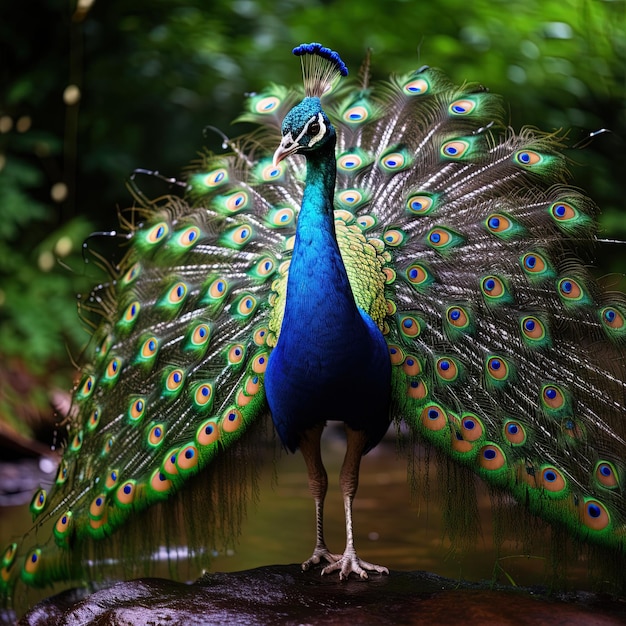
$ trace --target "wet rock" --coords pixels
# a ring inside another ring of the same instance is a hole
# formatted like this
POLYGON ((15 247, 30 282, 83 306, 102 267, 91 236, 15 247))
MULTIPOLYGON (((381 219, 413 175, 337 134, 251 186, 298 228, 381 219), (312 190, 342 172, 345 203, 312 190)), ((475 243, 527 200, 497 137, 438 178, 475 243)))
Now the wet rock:
POLYGON ((465 625, 485 625, 561 624, 592 626, 626 624, 626 602, 586 593, 546 597, 536 590, 504 588, 493 589, 488 586, 454 581, 423 572, 391 572, 389 576, 371 576, 369 581, 351 580, 341 583, 336 576, 320 577, 320 569, 303 573, 297 565, 264 567, 235 573, 209 573, 192 585, 162 579, 148 578, 116 584, 81 598, 83 591, 77 590, 62 593, 37 604, 19 623, 25 626, 167 626, 232 625, 253 626, 271 624, 298 625, 318 624, 333 625, 425 625, 461 623, 465 625))

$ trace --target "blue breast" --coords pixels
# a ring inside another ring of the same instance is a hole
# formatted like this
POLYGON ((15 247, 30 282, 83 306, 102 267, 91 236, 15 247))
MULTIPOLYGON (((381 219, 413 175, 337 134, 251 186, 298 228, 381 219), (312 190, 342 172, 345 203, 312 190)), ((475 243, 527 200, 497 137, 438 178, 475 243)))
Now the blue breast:
POLYGON ((368 450, 377 444, 389 426, 389 414, 391 367, 386 343, 379 329, 365 312, 357 308, 334 234, 334 217, 313 201, 307 206, 306 195, 299 219, 296 241, 288 277, 285 312, 277 345, 271 353, 265 377, 266 394, 276 429, 285 446, 293 451, 297 448, 301 433, 318 423, 328 420, 341 420, 353 428, 368 432, 368 450))

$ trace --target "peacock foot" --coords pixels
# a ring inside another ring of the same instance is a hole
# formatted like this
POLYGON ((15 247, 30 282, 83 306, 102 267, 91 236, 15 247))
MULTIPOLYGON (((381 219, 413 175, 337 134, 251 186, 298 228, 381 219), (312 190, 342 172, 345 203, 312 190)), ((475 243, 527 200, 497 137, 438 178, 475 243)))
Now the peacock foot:
POLYGON ((308 571, 313 565, 317 565, 323 560, 327 561, 328 563, 333 564, 341 559, 343 555, 331 553, 325 545, 316 546, 312 555, 308 560, 302 563, 301 567, 303 571, 308 571))
POLYGON ((383 574, 389 574, 388 568, 370 563, 366 561, 361 560, 353 549, 347 549, 341 557, 333 562, 322 570, 322 576, 339 570, 340 580, 347 580, 351 573, 357 574, 361 579, 369 579, 368 571, 383 574))

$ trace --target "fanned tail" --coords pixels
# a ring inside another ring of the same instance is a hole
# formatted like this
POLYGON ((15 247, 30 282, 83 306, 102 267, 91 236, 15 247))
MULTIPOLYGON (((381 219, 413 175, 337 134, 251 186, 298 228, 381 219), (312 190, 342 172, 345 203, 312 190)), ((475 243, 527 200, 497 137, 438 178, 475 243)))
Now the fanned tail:
POLYGON ((394 80, 377 91, 360 92, 335 106, 339 142, 337 206, 352 210, 369 237, 383 240, 391 260, 386 269, 385 293, 391 314, 384 323, 394 369, 395 415, 452 459, 472 469, 492 486, 507 490, 534 513, 563 525, 580 539, 605 545, 623 555, 626 524, 622 481, 626 437, 625 300, 622 294, 604 293, 579 259, 581 247, 591 247, 596 233, 596 206, 578 190, 568 187, 561 137, 526 129, 517 134, 502 126, 498 98, 476 86, 454 87, 437 71, 427 68, 394 80))
MULTIPOLYGON (((531 510, 583 540, 599 543, 623 557, 626 525, 623 486, 626 443, 626 299, 602 290, 579 259, 580 246, 591 246, 596 230, 596 205, 568 185, 560 137, 526 129, 517 134, 505 128, 499 98, 478 85, 455 86, 438 70, 424 68, 377 86, 365 79, 355 88, 343 87, 325 96, 337 133, 336 232, 355 298, 386 335, 393 369, 393 414, 458 465, 472 469, 490 485, 509 493, 531 510)), ((273 165, 269 152, 278 144, 281 119, 299 95, 275 85, 250 97, 242 120, 259 124, 260 130, 229 145, 230 155, 206 155, 188 171, 185 198, 167 196, 137 210, 143 222, 130 231, 129 249, 108 290, 94 298, 103 318, 93 338, 94 355, 75 390, 67 445, 51 492, 39 491, 33 498, 34 529, 4 552, 0 566, 0 593, 11 597, 19 580, 33 587, 93 575, 88 562, 133 548, 148 553, 156 545, 172 543, 172 520, 188 522, 187 541, 200 556, 206 555, 212 541, 226 541, 237 532, 254 441, 244 447, 253 427, 262 428, 267 410, 263 388, 264 365, 280 331, 296 216, 304 187, 302 161, 273 165)))

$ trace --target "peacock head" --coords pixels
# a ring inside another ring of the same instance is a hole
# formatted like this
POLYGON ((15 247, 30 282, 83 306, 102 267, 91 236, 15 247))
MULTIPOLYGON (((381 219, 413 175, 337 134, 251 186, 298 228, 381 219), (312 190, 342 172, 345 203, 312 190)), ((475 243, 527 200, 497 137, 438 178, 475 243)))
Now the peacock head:
POLYGON ((325 147, 332 150, 335 144, 335 131, 322 108, 320 99, 329 91, 340 77, 348 74, 347 68, 337 53, 317 43, 297 45, 293 50, 294 55, 300 57, 302 66, 305 97, 301 102, 289 111, 282 124, 282 140, 274 155, 274 166, 288 156, 297 153, 310 154, 325 147))
POLYGON ((282 123, 282 139, 274 154, 273 160, 275 166, 286 157, 296 153, 306 154, 316 150, 332 142, 330 146, 334 147, 335 131, 328 118, 322 108, 319 97, 306 97, 303 101, 290 110, 282 123))

